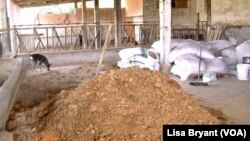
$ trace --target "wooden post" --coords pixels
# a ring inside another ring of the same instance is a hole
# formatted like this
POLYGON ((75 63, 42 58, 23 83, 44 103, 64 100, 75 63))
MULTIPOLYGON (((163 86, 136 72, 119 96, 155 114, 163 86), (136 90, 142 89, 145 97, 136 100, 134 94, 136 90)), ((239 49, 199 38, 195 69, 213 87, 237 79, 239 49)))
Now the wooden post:
POLYGON ((115 31, 115 47, 121 47, 122 45, 122 20, 121 5, 121 0, 114 0, 114 15, 115 31))
POLYGON ((47 51, 49 51, 49 40, 48 37, 49 39, 48 34, 48 27, 46 27, 46 39, 47 51))
POLYGON ((195 39, 198 41, 199 40, 200 30, 200 15, 201 14, 197 13, 197 20, 196 31, 196 35, 195 39))
POLYGON ((0 25, 1 23, 0 28, 4 28, 8 29, 6 34, 2 34, 2 56, 4 57, 8 55, 11 51, 10 50, 10 32, 9 27, 10 27, 8 19, 7 8, 6 0, 0 0, 0 22, 1 20, 0 25))
POLYGON ((96 26, 95 29, 95 38, 96 36, 95 45, 96 50, 98 47, 100 47, 100 34, 98 32, 100 29, 99 25, 100 25, 99 9, 99 0, 94 0, 94 22, 96 26))
POLYGON ((161 68, 164 72, 165 70, 169 71, 170 67, 169 58, 170 52, 171 34, 171 0, 160 0, 159 4, 160 20, 160 42, 162 43, 163 47, 163 54, 161 54, 161 64, 162 68, 161 68))
POLYGON ((101 67, 102 62, 104 57, 105 51, 108 45, 110 38, 111 31, 112 27, 112 24, 110 24, 108 28, 108 30, 105 38, 105 42, 103 47, 102 50, 98 64, 96 72, 96 75, 98 75, 101 67))
POLYGON ((82 48, 85 49, 87 48, 87 43, 88 45, 87 40, 87 13, 86 4, 86 0, 82 0, 82 21, 83 25, 82 38, 82 42, 83 40, 82 44, 82 48))

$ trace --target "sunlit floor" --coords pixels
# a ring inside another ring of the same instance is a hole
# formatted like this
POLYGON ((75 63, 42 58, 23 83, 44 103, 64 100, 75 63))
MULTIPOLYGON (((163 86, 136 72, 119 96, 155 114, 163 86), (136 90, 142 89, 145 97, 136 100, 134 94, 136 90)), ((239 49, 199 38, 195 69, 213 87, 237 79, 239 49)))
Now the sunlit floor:
POLYGON ((220 78, 216 81, 209 82, 208 86, 193 86, 189 84, 190 81, 181 82, 179 78, 175 76, 171 77, 178 82, 184 90, 185 91, 193 97, 197 99, 201 102, 201 105, 217 109, 224 113, 228 119, 227 123, 230 124, 250 124, 250 81, 246 81, 238 80, 235 76, 231 76, 227 78, 220 78))

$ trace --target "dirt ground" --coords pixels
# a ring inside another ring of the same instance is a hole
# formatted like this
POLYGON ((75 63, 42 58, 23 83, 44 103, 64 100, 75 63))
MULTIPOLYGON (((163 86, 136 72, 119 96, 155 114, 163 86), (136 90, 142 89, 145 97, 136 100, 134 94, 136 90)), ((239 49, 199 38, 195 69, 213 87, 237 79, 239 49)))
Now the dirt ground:
POLYGON ((162 124, 224 124, 226 119, 223 114, 219 111, 209 108, 202 107, 199 102, 188 95, 182 90, 179 84, 163 73, 133 68, 120 70, 115 68, 113 64, 103 64, 101 75, 95 76, 96 63, 90 63, 77 66, 54 68, 49 72, 45 71, 34 72, 30 70, 27 72, 19 92, 16 103, 11 111, 9 120, 7 124, 7 130, 14 134, 15 141, 59 141, 70 140, 74 141, 105 140, 161 140, 162 124))
MULTIPOLYGON (((54 95, 58 93, 62 90, 66 90, 70 89, 75 88, 82 82, 87 79, 96 75, 96 73, 97 63, 86 63, 84 64, 76 65, 61 67, 54 67, 48 72, 44 67, 41 72, 38 68, 37 71, 29 70, 27 70, 23 81, 20 87, 20 89, 17 95, 17 101, 15 101, 23 106, 33 106, 39 103, 43 100, 50 95, 54 95)), ((104 63, 101 69, 102 69, 101 73, 102 73, 108 70, 115 68, 115 64, 105 63, 104 63)))

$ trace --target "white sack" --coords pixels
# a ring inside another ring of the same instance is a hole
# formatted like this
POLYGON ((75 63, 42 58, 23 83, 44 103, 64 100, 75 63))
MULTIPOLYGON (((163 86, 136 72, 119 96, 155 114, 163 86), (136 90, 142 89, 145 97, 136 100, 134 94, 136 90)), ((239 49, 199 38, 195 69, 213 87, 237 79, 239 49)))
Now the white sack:
MULTIPOLYGON (((202 45, 200 45, 196 43, 184 43, 186 44, 182 44, 177 47, 170 53, 169 60, 170 63, 174 61, 177 57, 185 54, 193 54, 197 56, 201 55, 200 54, 200 52, 202 45)), ((202 48, 202 51, 201 58, 210 59, 211 59, 215 58, 213 54, 208 50, 206 48, 202 48)))
POLYGON ((237 61, 239 64, 243 63, 243 57, 250 57, 250 40, 248 40, 242 43, 236 47, 236 53, 237 61))
POLYGON ((121 60, 117 62, 117 66, 121 68, 126 68, 136 66, 134 67, 143 68, 148 68, 151 70, 157 70, 157 72, 160 68, 159 59, 159 55, 155 50, 151 48, 152 49, 145 50, 145 52, 140 48, 136 48, 135 50, 133 50, 130 48, 128 49, 124 49, 119 52, 119 54, 121 58, 121 60), (140 49, 142 50, 141 53, 138 49, 140 49), (129 53, 130 50, 130 55, 129 53))
MULTIPOLYGON (((161 55, 163 55, 163 45, 161 41, 159 40, 157 41, 156 41, 150 46, 153 48, 161 55)), ((176 47, 180 45, 181 43, 186 41, 187 40, 179 39, 171 39, 170 48, 170 50, 172 50, 176 47)))
POLYGON ((233 65, 237 64, 236 51, 236 49, 234 48, 229 48, 221 51, 221 55, 223 58, 223 62, 227 65, 233 65))
POLYGON ((209 41, 205 43, 205 47, 211 51, 215 56, 220 56, 221 51, 227 48, 229 48, 233 47, 234 44, 227 40, 215 40, 213 41, 209 41))
POLYGON ((162 42, 158 41, 155 41, 151 46, 162 58, 163 56, 163 46, 162 42))
POLYGON ((117 66, 121 68, 127 68, 132 67, 145 68, 146 66, 145 67, 145 62, 147 62, 147 58, 142 56, 134 56, 132 57, 128 60, 121 60, 117 62, 117 66))
POLYGON ((148 59, 147 63, 146 67, 147 66, 152 70, 160 70, 160 55, 155 49, 151 48, 147 50, 147 59, 148 59))
POLYGON ((200 41, 196 41, 191 39, 172 39, 171 42, 171 51, 175 48, 182 44, 190 44, 188 43, 193 44, 203 45, 204 43, 200 41))
POLYGON ((136 55, 144 55, 146 54, 146 50, 144 48, 140 47, 135 47, 137 48, 129 48, 123 49, 119 51, 119 56, 123 62, 124 61, 129 60, 130 58, 136 55))
POLYGON ((175 60, 175 62, 174 60, 175 65, 184 67, 189 68, 191 68, 195 70, 194 72, 199 72, 197 71, 198 69, 199 62, 200 61, 201 70, 205 70, 206 66, 206 64, 202 61, 204 60, 199 60, 199 58, 199 57, 193 54, 186 54, 184 55, 178 56, 175 60))
MULTIPOLYGON (((170 47, 170 51, 171 51, 175 48, 182 44, 190 43, 193 44, 203 45, 203 42, 199 42, 194 40, 188 39, 171 39, 170 47)), ((150 46, 153 48, 162 56, 163 54, 163 47, 162 42, 158 41, 156 41, 150 46)))
POLYGON ((170 72, 174 75, 176 75, 180 77, 181 81, 186 81, 188 78, 190 74, 191 73, 185 73, 185 68, 184 68, 180 66, 173 65, 171 68, 170 72))
POLYGON ((217 58, 213 59, 207 59, 203 60, 206 65, 206 72, 214 72, 220 74, 226 74, 228 71, 226 64, 221 60, 223 59, 217 58))
POLYGON ((234 45, 234 44, 227 40, 215 40, 213 41, 209 41, 205 43, 212 46, 212 49, 221 50, 222 50, 229 47, 234 45))
MULTIPOLYGON (((186 81, 190 76, 194 76, 198 74, 199 72, 199 57, 193 54, 185 54, 180 56, 175 59, 175 65, 173 65, 170 71, 172 73, 175 75, 178 75, 181 79, 181 81, 186 81)), ((200 60, 200 74, 201 74, 206 71, 206 64, 202 61, 204 60, 200 60)))

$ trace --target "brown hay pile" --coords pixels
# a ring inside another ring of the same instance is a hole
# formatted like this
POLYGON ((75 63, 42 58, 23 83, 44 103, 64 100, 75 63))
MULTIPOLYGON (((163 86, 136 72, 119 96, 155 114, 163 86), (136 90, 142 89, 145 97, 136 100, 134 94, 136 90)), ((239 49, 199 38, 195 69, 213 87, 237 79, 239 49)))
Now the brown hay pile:
POLYGON ((39 106, 17 113, 12 113, 11 118, 8 124, 8 129, 15 133, 15 139, 18 140, 60 141, 68 140, 72 141, 109 140, 153 140, 151 141, 161 140, 163 124, 220 124, 219 120, 213 116, 207 111, 200 107, 199 103, 183 92, 179 85, 165 74, 134 68, 119 70, 113 70, 88 80, 75 89, 70 91, 63 91, 51 99, 42 102, 39 106))

